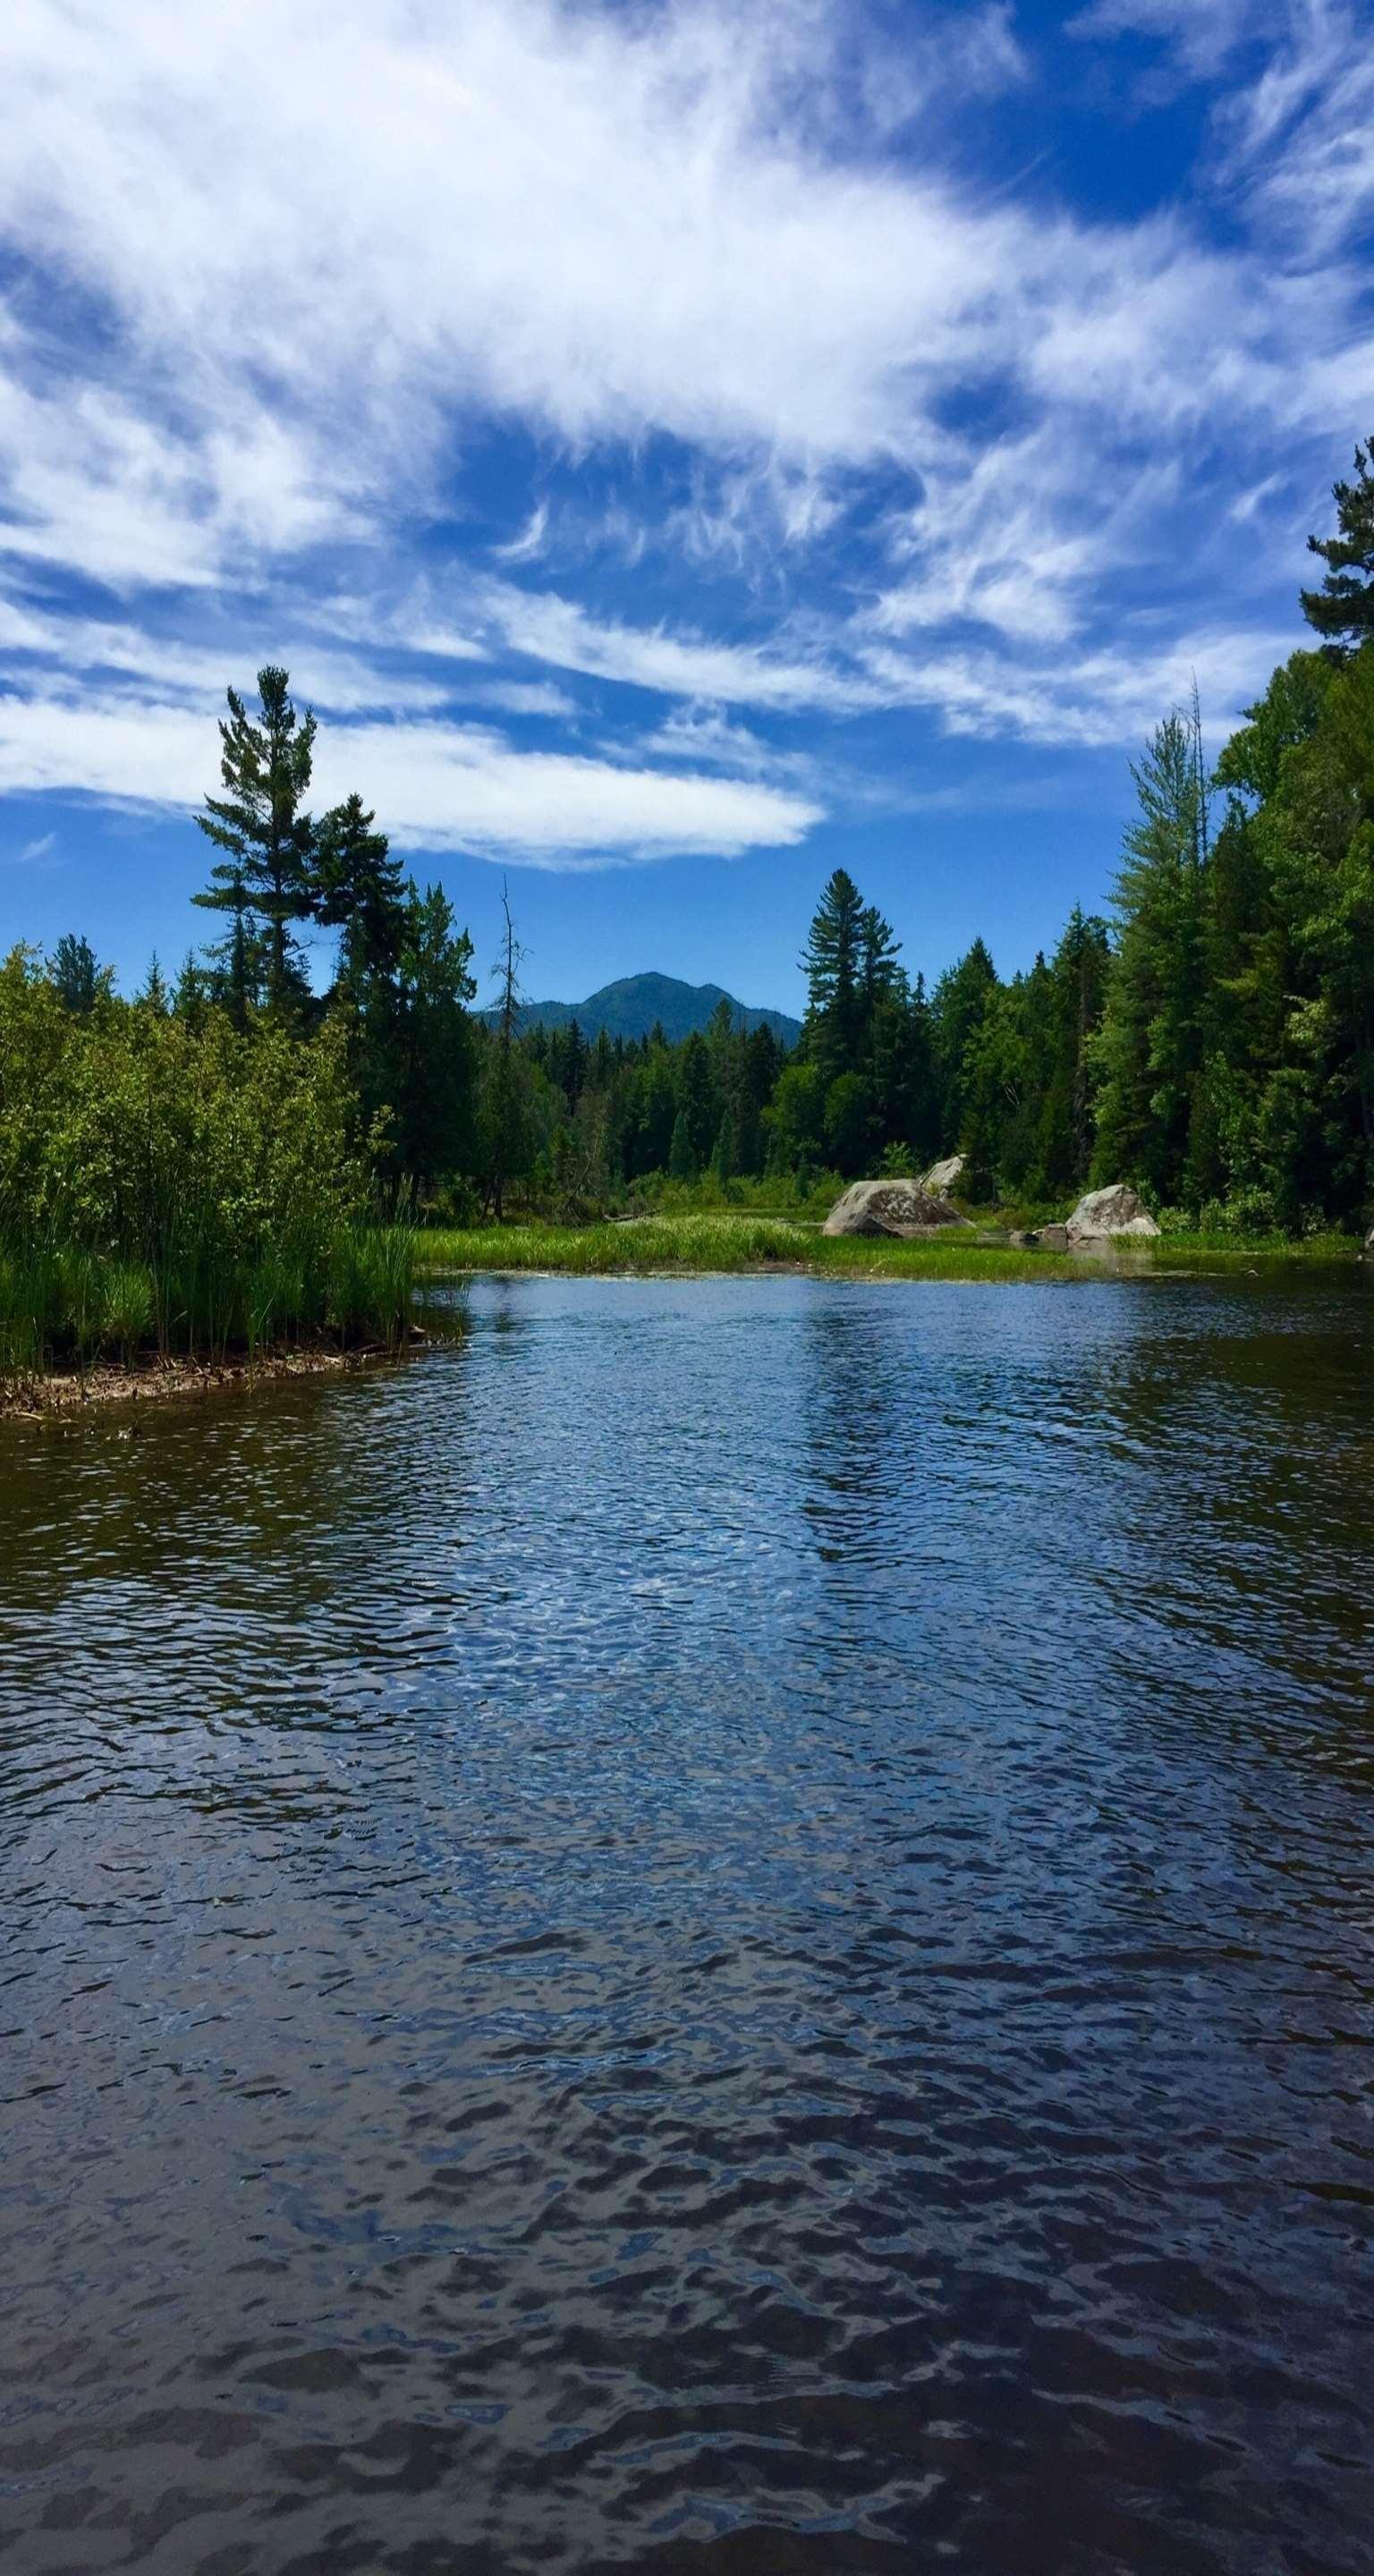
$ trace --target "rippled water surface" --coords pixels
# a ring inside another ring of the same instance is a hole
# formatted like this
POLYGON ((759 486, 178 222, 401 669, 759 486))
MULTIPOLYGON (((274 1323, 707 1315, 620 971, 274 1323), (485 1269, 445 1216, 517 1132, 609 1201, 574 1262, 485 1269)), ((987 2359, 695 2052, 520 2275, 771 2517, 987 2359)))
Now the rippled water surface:
POLYGON ((1374 1292, 1351 1277, 1293 1282, 1146 1281, 1016 1287, 523 1280, 476 1284, 464 1338, 402 1370, 0 1435, 1 2529, 16 2576, 133 2568, 180 2576, 643 2570, 750 2576, 889 2569, 1330 2576, 1374 2567, 1374 1638, 1374 1292))

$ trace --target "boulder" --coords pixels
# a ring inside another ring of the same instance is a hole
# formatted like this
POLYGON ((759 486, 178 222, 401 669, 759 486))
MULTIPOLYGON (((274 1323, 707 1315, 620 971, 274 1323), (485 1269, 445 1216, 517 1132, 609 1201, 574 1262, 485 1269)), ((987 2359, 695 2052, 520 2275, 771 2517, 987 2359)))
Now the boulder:
POLYGON ((902 1235, 966 1222, 947 1201, 926 1191, 923 1185, 909 1179, 884 1179, 855 1182, 839 1199, 825 1220, 823 1231, 826 1235, 902 1235))
POLYGON ((1038 1246, 1043 1249, 1062 1252, 1068 1250, 1068 1229, 1065 1223, 1052 1223, 1038 1230, 1038 1246))
POLYGON ((1366 1259, 1374 1260, 1374 1227, 1371 1228, 1364 1242, 1363 1252, 1366 1259))
POLYGON ((1160 1230, 1133 1189, 1122 1183, 1088 1193, 1081 1199, 1067 1221, 1068 1244, 1105 1240, 1121 1236, 1158 1237, 1160 1230))
POLYGON ((922 1177, 919 1187, 932 1195, 943 1196, 957 1188, 964 1173, 966 1158, 959 1153, 934 1163, 922 1177))

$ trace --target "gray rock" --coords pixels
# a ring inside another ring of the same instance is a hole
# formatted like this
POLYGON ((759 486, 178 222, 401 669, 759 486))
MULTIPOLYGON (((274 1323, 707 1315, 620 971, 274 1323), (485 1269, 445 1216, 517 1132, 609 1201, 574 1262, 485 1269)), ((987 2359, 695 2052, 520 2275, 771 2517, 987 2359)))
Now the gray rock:
POLYGON ((1371 1228, 1364 1242, 1363 1252, 1366 1259, 1374 1260, 1374 1227, 1371 1228))
POLYGON ((1046 1250, 1065 1251, 1068 1247, 1068 1229, 1065 1223, 1052 1223, 1040 1229, 1038 1236, 1039 1247, 1046 1250))
POLYGON ((957 1188, 964 1173, 966 1158, 958 1153, 933 1163, 923 1175, 919 1185, 922 1190, 937 1196, 943 1196, 957 1188))
POLYGON ((1068 1244, 1107 1240, 1121 1236, 1158 1237, 1160 1230, 1133 1189, 1122 1183, 1085 1194, 1066 1222, 1068 1244))
POLYGON ((910 1179, 887 1179, 856 1182, 846 1191, 828 1214, 822 1231, 827 1235, 903 1235, 967 1223, 949 1203, 910 1179))
POLYGON ((1008 1233, 1007 1240, 1010 1246, 1017 1248, 1038 1248, 1042 1239, 1038 1231, 1015 1229, 1008 1233))

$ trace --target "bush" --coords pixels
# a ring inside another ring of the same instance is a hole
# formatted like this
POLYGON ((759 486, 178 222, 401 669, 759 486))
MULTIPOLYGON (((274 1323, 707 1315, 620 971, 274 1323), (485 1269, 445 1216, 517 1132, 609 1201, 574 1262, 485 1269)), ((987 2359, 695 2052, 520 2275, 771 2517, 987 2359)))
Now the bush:
POLYGON ((347 1077, 344 1032, 329 1022, 308 1044, 269 1024, 242 1034, 217 1010, 191 1022, 101 996, 87 1016, 67 1013, 31 953, 16 949, 0 970, 0 1369, 13 1376, 64 1357, 83 1366, 101 1351, 128 1356, 141 1345, 208 1357, 328 1328, 347 1336, 399 1333, 408 1310, 412 1236, 407 1228, 369 1225, 369 1177, 356 1097, 347 1077))

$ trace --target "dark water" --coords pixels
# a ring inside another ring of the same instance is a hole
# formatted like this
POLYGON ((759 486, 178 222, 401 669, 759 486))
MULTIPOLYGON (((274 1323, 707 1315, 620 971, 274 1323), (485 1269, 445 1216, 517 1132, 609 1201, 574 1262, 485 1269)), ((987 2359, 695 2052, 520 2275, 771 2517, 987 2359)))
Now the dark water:
POLYGON ((1324 2576, 1374 2567, 1374 1548, 1374 1295, 1352 1277, 1277 1285, 1146 1282, 1016 1288, 524 1281, 477 1286, 467 1340, 406 1370, 57 1431, 13 1427, 0 1438, 1 2531, 16 2575, 130 2568, 183 2576, 631 2570, 735 2576, 888 2569, 1324 2576))

